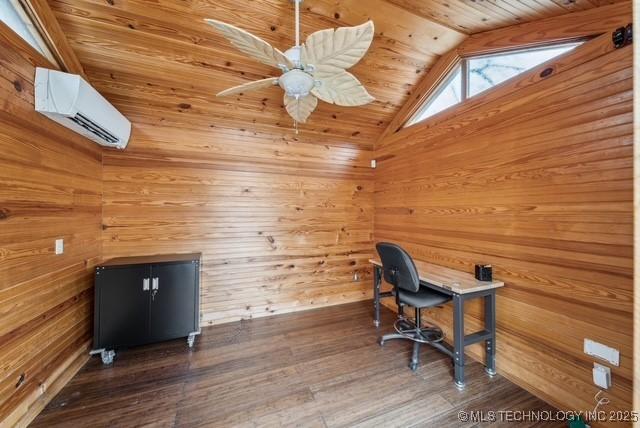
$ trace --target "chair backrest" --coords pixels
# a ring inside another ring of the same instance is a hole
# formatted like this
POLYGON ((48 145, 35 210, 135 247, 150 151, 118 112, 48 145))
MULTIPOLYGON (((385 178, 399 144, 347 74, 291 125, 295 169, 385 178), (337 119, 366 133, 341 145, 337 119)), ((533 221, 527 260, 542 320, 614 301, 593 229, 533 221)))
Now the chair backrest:
POLYGON ((408 291, 417 292, 420 286, 418 271, 411 257, 406 251, 396 244, 384 242, 380 242, 376 244, 376 248, 381 259, 383 274, 385 281, 395 286, 408 291))

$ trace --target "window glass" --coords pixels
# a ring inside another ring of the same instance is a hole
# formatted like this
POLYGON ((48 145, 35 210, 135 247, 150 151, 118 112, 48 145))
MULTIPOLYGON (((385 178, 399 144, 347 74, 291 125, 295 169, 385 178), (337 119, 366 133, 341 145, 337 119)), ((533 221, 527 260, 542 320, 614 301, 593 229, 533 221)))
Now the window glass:
POLYGON ((448 80, 443 83, 434 94, 414 116, 407 124, 406 126, 419 122, 444 110, 462 101, 462 79, 460 66, 456 71, 450 76, 448 80))
POLYGON ((515 51, 493 55, 481 56, 462 59, 461 64, 450 75, 441 86, 437 88, 412 118, 405 123, 404 127, 410 126, 436 114, 448 108, 539 65, 553 58, 561 55, 579 46, 582 42, 576 42, 548 47, 515 51), (463 87, 462 80, 466 80, 467 90, 463 87), (462 78, 462 73, 466 73, 466 79, 462 78))
POLYGON ((577 44, 566 45, 556 46, 551 48, 535 49, 526 51, 514 52, 498 55, 473 58, 468 59, 468 83, 469 87, 468 94, 469 98, 532 68, 552 58, 563 54, 577 46, 577 44))
POLYGON ((49 59, 55 62, 51 54, 35 26, 31 21, 24 9, 19 5, 18 0, 0 0, 0 20, 4 23, 43 55, 49 59))

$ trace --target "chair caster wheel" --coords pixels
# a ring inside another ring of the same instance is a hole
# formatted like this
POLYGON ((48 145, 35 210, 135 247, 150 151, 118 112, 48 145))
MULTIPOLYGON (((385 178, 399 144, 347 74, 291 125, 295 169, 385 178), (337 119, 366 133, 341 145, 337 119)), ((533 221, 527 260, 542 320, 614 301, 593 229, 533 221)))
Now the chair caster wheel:
POLYGON ((381 337, 377 339, 379 340, 377 341, 378 343, 381 347, 384 346, 384 339, 381 337))
POLYGON ((410 362, 409 367, 413 373, 414 372, 416 371, 418 367, 418 363, 411 363, 410 362))

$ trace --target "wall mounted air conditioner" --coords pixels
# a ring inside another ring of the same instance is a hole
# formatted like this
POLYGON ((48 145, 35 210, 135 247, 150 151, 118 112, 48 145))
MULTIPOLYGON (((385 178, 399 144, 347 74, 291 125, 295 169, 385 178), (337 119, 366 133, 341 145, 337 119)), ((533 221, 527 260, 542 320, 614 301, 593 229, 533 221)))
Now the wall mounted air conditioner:
POLYGON ((80 76, 53 70, 37 67, 35 81, 35 109, 39 112, 53 120, 101 145, 121 149, 126 148, 131 132, 131 123, 123 115, 80 76))

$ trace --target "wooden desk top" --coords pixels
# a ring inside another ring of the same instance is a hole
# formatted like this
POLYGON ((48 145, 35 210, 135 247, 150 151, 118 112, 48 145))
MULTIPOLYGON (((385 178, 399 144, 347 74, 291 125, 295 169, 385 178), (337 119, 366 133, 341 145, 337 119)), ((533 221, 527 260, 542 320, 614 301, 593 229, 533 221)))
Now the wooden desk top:
MULTIPOLYGON (((417 260, 414 260, 421 281, 438 286, 457 294, 463 294, 503 287, 504 283, 501 281, 478 281, 473 274, 456 270, 442 266, 417 260)), ((380 260, 376 259, 370 259, 369 262, 377 266, 382 266, 380 260)))

